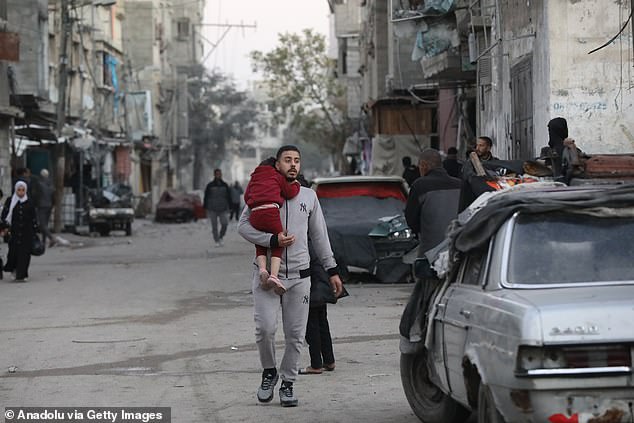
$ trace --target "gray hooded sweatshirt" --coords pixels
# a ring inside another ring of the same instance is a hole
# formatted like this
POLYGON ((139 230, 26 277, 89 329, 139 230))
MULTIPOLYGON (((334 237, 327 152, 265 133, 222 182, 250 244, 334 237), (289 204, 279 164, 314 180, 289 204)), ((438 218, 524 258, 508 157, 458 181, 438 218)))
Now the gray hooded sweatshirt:
MULTIPOLYGON (((292 199, 286 201, 280 209, 281 222, 287 233, 295 236, 295 242, 290 246, 286 248, 281 257, 280 278, 291 279, 309 276, 310 260, 308 245, 308 238, 310 237, 318 260, 331 276, 337 272, 337 266, 331 248, 326 225, 322 210, 316 194, 312 189, 301 187, 299 194, 292 199)), ((269 248, 277 245, 277 234, 274 235, 256 230, 251 225, 249 221, 250 211, 246 206, 238 224, 238 233, 249 242, 269 248)))

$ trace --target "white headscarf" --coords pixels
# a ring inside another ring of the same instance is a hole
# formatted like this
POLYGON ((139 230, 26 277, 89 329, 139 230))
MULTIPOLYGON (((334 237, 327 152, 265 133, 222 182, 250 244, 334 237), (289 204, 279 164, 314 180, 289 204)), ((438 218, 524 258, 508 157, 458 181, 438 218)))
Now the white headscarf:
POLYGON ((5 219, 5 223, 11 224, 12 217, 12 213, 15 206, 18 202, 23 203, 29 199, 27 194, 28 188, 27 184, 23 181, 17 181, 14 188, 14 193, 13 193, 8 213, 5 219), (25 193, 23 197, 19 197, 17 194, 17 189, 22 186, 25 188, 25 193))

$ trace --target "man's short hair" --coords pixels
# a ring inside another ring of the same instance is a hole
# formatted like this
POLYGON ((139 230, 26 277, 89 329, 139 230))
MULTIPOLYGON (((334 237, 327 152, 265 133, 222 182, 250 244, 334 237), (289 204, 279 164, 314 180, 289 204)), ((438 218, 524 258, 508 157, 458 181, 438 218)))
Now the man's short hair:
POLYGON ((408 156, 406 156, 402 158, 402 162, 403 166, 407 167, 411 165, 411 158, 408 156))
POLYGON ((301 158, 301 154, 300 151, 298 147, 294 145, 285 145, 281 147, 277 151, 276 155, 276 159, 279 160, 284 152, 289 151, 296 151, 300 156, 301 158))
POLYGON ((487 136, 479 136, 478 139, 482 139, 483 140, 488 144, 489 148, 492 148, 493 144, 493 142, 491 138, 487 136))
POLYGON ((432 148, 428 148, 421 152, 419 158, 419 162, 425 162, 432 168, 438 168, 442 166, 442 158, 439 151, 432 148))
POLYGON ((450 155, 457 155, 458 151, 456 147, 449 147, 447 151, 447 154, 450 155))
POLYGON ((217 168, 213 170, 214 174, 217 172, 222 172, 221 169, 217 168))

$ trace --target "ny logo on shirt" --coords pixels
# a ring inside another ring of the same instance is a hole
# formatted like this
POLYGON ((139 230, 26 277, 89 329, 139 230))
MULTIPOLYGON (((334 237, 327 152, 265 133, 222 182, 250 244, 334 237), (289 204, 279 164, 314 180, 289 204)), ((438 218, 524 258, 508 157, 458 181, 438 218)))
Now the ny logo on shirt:
POLYGON ((307 207, 306 203, 302 202, 301 204, 300 202, 300 211, 306 213, 307 213, 307 207))
POLYGON ((309 297, 308 295, 304 295, 303 298, 303 304, 308 304, 309 302, 309 297))

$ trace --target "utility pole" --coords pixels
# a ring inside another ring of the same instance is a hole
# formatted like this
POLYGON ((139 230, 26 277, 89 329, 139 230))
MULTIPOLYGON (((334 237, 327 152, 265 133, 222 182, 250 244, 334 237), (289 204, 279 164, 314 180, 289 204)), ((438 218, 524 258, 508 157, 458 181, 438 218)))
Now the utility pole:
POLYGON ((55 187, 54 228, 54 232, 59 232, 62 228, 62 217, 61 210, 64 193, 65 157, 65 144, 60 142, 66 118, 66 95, 68 80, 68 38, 72 28, 69 12, 70 0, 61 0, 61 32, 58 77, 58 92, 57 115, 57 123, 56 128, 58 140, 55 150, 56 156, 55 187))
POLYGON ((207 53, 204 57, 201 62, 203 65, 208 58, 218 46, 232 28, 237 28, 246 29, 250 28, 253 29, 257 28, 257 24, 255 22, 253 25, 249 24, 233 24, 211 23, 200 23, 195 26, 205 27, 203 26, 211 27, 215 27, 224 28, 223 32, 216 42, 211 41, 202 35, 202 33, 199 34, 203 40, 210 44, 213 47, 207 53))

